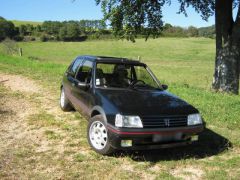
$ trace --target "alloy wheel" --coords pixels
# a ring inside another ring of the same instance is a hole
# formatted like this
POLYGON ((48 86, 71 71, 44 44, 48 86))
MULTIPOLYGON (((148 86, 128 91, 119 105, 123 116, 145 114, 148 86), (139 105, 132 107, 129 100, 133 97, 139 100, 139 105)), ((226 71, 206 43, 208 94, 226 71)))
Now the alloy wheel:
POLYGON ((92 123, 90 127, 89 134, 90 139, 91 143, 94 147, 95 148, 99 150, 101 150, 106 146, 107 142, 107 132, 106 128, 103 123, 99 121, 96 121, 92 123))

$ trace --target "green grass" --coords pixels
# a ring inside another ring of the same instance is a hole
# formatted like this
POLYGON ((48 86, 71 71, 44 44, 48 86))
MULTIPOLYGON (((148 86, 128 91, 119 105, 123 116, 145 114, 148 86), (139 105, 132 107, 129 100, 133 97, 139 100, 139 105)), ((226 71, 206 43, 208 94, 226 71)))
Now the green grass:
POLYGON ((20 27, 18 26, 29 24, 35 26, 43 24, 42 23, 42 22, 28 21, 13 20, 11 20, 14 24, 15 26, 20 27))
MULTIPOLYGON (((227 179, 231 178, 236 179, 240 176, 240 160, 239 156, 240 148, 240 134, 239 130, 240 126, 240 96, 217 93, 212 92, 210 88, 212 78, 214 62, 214 41, 209 39, 185 38, 181 39, 173 38, 161 38, 161 39, 145 41, 139 40, 134 44, 124 41, 93 41, 77 43, 62 43, 56 42, 42 43, 38 42, 30 43, 18 43, 23 49, 24 57, 15 57, 4 55, 0 55, 0 72, 19 74, 32 78, 54 93, 58 96, 61 79, 64 71, 75 56, 82 54, 104 55, 134 58, 141 56, 144 62, 146 62, 161 81, 169 85, 169 91, 181 97, 198 108, 203 116, 209 130, 202 137, 200 145, 196 148, 178 148, 167 151, 163 150, 150 152, 145 152, 138 154, 125 154, 114 157, 103 157, 93 152, 87 155, 71 150, 65 149, 65 157, 69 156, 74 152, 73 156, 74 164, 63 177, 70 178, 74 178, 84 177, 89 178, 98 177, 99 174, 111 171, 111 177, 119 178, 123 179, 128 178, 138 179, 144 177, 144 174, 153 175, 157 179, 175 179, 173 171, 179 168, 183 169, 193 165, 200 169, 203 173, 202 178, 207 179, 227 179), (129 165, 134 170, 128 170, 120 164, 129 165), (34 61, 28 58, 28 57, 36 57, 34 61), (154 170, 155 165, 159 167, 159 170, 154 170), (101 167, 108 167, 102 170, 101 167), (78 167, 78 172, 74 168, 78 167)), ((66 133, 72 139, 67 142, 69 148, 75 148, 79 147, 84 149, 89 148, 86 138, 86 123, 81 116, 76 113, 68 119, 79 120, 79 127, 68 122, 56 120, 52 115, 46 112, 41 112, 29 118, 30 124, 40 127, 57 127, 66 133)), ((49 140, 61 143, 62 135, 51 130, 47 130, 45 133, 49 140)), ((52 160, 46 155, 47 162, 54 164, 62 164, 61 167, 70 167, 67 161, 59 162, 52 160)), ((191 176, 191 172, 186 171, 182 173, 191 176)), ((106 178, 109 176, 102 176, 106 178)))
POLYGON ((40 43, 42 42, 19 43, 19 46, 23 48, 23 56, 38 60, 44 62, 53 62, 68 65, 77 55, 99 55, 110 56, 125 57, 133 59, 137 59, 138 56, 141 56, 142 61, 147 63, 153 70, 159 78, 160 80, 178 84, 199 87, 207 89, 210 89, 212 78, 214 62, 214 40, 202 38, 162 38, 155 40, 151 39, 147 41, 140 39, 135 43, 120 40, 118 41, 91 41, 74 43, 72 42, 52 42, 40 43))
POLYGON ((214 56, 214 40, 210 39, 202 38, 160 38, 156 40, 150 39, 147 42, 143 39, 138 39, 136 43, 131 43, 133 42, 119 40, 119 41, 112 40, 104 41, 100 41, 72 42, 49 42, 43 43, 41 42, 19 43, 19 46, 23 48, 23 53, 26 57, 29 56, 34 56, 44 60, 48 60, 65 63, 72 59, 78 55, 86 54, 93 55, 115 56, 120 57, 136 58, 140 55, 144 61, 150 62, 163 61, 183 61, 185 62, 200 61, 208 62, 213 60, 214 56))

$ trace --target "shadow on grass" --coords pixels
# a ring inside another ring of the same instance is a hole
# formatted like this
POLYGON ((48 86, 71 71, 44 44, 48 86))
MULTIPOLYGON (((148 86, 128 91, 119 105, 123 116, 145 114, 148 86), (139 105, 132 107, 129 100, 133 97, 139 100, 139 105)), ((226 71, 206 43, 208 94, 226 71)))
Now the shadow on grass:
POLYGON ((4 110, 0 109, 0 116, 4 117, 5 116, 13 114, 13 111, 9 110, 4 110))
POLYGON ((148 161, 153 163, 164 160, 166 161, 175 160, 189 159, 190 158, 200 159, 211 156, 216 155, 224 151, 229 149, 232 145, 230 141, 224 137, 220 135, 209 129, 205 129, 205 131, 200 134, 199 141, 190 145, 179 147, 155 150, 151 150, 132 152, 118 152, 120 153, 115 155, 118 156, 128 156, 134 160, 135 161, 148 161))

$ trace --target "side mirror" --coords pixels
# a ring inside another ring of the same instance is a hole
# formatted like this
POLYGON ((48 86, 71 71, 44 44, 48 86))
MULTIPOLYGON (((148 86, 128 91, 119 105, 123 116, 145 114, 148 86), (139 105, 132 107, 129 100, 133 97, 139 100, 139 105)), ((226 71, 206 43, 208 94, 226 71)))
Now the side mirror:
POLYGON ((168 85, 164 84, 162 84, 162 86, 163 90, 167 90, 168 89, 168 85))
POLYGON ((64 73, 69 76, 74 77, 74 74, 72 72, 68 71, 69 72, 64 73))
POLYGON ((89 84, 81 82, 79 82, 78 85, 79 88, 85 90, 89 87, 89 84))

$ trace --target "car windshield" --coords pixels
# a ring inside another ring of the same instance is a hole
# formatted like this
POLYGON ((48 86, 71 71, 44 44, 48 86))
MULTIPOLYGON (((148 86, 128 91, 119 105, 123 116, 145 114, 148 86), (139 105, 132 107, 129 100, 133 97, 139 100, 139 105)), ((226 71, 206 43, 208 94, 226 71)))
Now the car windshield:
POLYGON ((111 63, 113 64, 105 63, 97 63, 96 72, 96 86, 100 87, 109 88, 135 88, 154 89, 158 89, 159 85, 144 65, 127 64, 123 64, 111 63))

